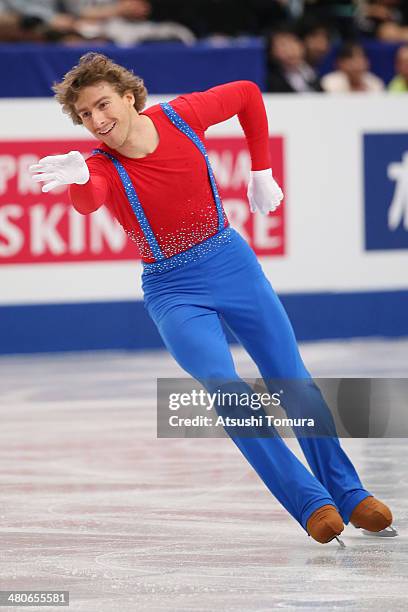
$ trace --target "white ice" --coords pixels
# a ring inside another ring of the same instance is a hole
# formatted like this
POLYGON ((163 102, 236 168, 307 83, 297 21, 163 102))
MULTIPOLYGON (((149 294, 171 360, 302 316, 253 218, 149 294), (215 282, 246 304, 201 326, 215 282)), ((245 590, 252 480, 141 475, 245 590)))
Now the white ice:
MULTIPOLYGON (((184 375, 168 354, 160 352, 142 353, 106 353, 3 357, 0 361, 0 590, 69 590, 70 610, 91 612, 164 611, 205 611, 334 610, 383 611, 408 609, 408 543, 407 539, 408 457, 406 439, 343 440, 367 488, 391 506, 400 536, 387 539, 369 538, 349 525, 344 532, 345 550, 333 542, 325 546, 313 542, 277 502, 228 439, 169 440, 156 438, 156 378, 184 375)), ((363 341, 306 344, 301 349, 307 365, 314 376, 408 377, 408 341, 363 341)), ((233 349, 238 369, 244 378, 258 376, 253 365, 243 350, 233 349)), ((53 610, 65 608, 32 608, 28 610, 53 610)), ((295 440, 287 441, 295 449, 295 440)))

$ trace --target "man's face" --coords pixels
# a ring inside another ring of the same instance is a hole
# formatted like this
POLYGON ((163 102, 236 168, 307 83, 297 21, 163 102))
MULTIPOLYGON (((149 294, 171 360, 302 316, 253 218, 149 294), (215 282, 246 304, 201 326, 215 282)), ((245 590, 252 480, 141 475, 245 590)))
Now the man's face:
POLYGON ((319 63, 328 52, 330 47, 330 41, 328 33, 324 28, 318 28, 307 35, 304 40, 304 45, 305 43, 308 58, 314 63, 319 63))
POLYGON ((294 35, 290 33, 278 33, 273 36, 271 51, 272 58, 279 62, 285 69, 296 69, 302 61, 303 57, 303 47, 301 41, 294 35))
POLYGON ((75 109, 83 124, 96 138, 104 143, 111 148, 116 149, 121 147, 126 141, 129 135, 132 123, 137 113, 134 107, 134 98, 132 93, 126 93, 123 97, 118 94, 111 84, 102 81, 93 85, 85 87, 81 90, 78 98, 75 104, 75 109))
POLYGON ((365 72, 369 69, 369 66, 367 58, 362 50, 357 49, 353 52, 352 57, 340 59, 338 62, 339 69, 346 73, 350 78, 361 78, 365 72))

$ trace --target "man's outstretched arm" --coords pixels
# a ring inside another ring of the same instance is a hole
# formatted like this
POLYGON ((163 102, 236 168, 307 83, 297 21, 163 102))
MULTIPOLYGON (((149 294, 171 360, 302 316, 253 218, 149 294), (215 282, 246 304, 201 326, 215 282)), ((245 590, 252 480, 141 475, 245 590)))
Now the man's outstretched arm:
POLYGON ((108 191, 108 185, 105 177, 99 174, 90 174, 88 167, 82 155, 77 151, 71 151, 69 154, 50 156, 40 159, 38 163, 31 166, 30 171, 33 175, 34 182, 43 182, 42 191, 45 193, 56 187, 64 185, 69 185, 70 195, 71 200, 76 210, 83 214, 87 214, 96 210, 105 203, 108 191))

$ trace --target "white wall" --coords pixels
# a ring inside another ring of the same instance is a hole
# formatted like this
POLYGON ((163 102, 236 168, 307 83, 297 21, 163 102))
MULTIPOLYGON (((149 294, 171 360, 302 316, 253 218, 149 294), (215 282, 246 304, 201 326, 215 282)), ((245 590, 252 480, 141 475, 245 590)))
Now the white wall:
MULTIPOLYGON (((282 136, 284 140, 285 212, 286 253, 282 256, 262 258, 263 265, 275 288, 280 292, 303 292, 354 291, 408 289, 408 250, 364 251, 363 171, 362 138, 364 133, 408 133, 406 95, 356 95, 347 96, 304 95, 300 96, 265 96, 272 136, 282 136)), ((5 257, 0 262, 0 304, 12 304, 141 299, 139 276, 141 267, 139 262, 125 261, 66 263, 8 264, 5 257)), ((8 142, 75 140, 89 140, 84 128, 72 126, 53 100, 0 100, 0 142, 2 154, 7 150, 8 142)), ((238 136, 242 133, 238 121, 232 120, 209 129, 208 137, 238 136)), ((158 99, 150 98, 149 103, 155 103, 158 99)), ((0 175, 0 181, 8 178, 0 175)))

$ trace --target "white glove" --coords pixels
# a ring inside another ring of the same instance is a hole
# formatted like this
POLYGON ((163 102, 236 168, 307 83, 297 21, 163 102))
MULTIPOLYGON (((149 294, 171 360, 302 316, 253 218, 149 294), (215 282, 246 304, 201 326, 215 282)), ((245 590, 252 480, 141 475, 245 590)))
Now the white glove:
POLYGON ((251 212, 254 213, 257 209, 264 215, 265 215, 276 210, 280 204, 284 196, 282 190, 273 178, 271 169, 256 171, 251 171, 247 194, 251 212))
POLYGON ((29 167, 29 171, 34 175, 32 177, 35 182, 44 182, 42 188, 42 192, 47 192, 56 187, 71 184, 85 184, 89 179, 89 170, 82 155, 77 151, 72 151, 67 154, 62 155, 48 156, 40 159, 38 164, 35 164, 29 167))

